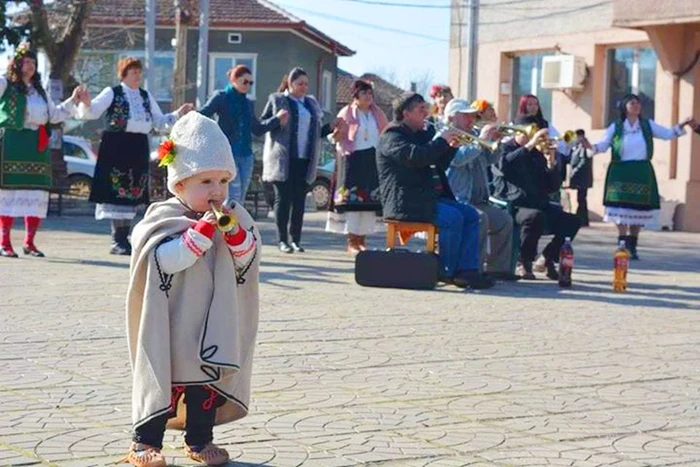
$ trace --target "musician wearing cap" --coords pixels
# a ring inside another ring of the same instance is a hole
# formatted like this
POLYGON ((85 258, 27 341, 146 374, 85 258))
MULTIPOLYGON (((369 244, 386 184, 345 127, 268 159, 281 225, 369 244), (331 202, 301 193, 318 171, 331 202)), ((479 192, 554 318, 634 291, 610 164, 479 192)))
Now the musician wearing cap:
MULTIPOLYGON (((447 171, 447 177, 452 191, 457 201, 476 210, 479 216, 479 226, 480 266, 486 265, 487 274, 495 279, 508 280, 516 280, 519 278, 510 273, 512 251, 513 221, 509 213, 504 210, 489 204, 489 192, 488 168, 499 160, 500 151, 492 151, 473 142, 459 147, 447 171)), ((478 106, 470 105, 466 100, 454 99, 446 105, 444 118, 449 125, 466 132, 471 133, 476 118, 484 112, 478 106)), ((479 138, 485 141, 498 140, 495 125, 487 125, 482 128, 479 138)))
POLYGON ((83 87, 76 87, 70 98, 61 104, 55 106, 42 86, 40 75, 37 71, 37 55, 26 42, 19 46, 9 64, 6 76, 0 77, 0 128, 4 133, 0 148, 0 257, 18 258, 9 239, 15 217, 24 217, 26 231, 22 250, 25 255, 40 257, 45 255, 35 246, 34 239, 42 219, 48 214, 49 191, 52 187, 52 170, 50 157, 48 124, 62 122, 76 113, 76 103, 87 97, 83 87))
POLYGON ((459 136, 457 132, 449 129, 431 142, 430 134, 424 130, 425 121, 429 114, 428 105, 419 93, 403 93, 394 103, 394 118, 381 135, 377 152, 377 163, 384 218, 402 221, 431 223, 439 227, 439 255, 441 281, 459 286, 480 289, 492 287, 493 281, 483 276, 479 270, 478 233, 478 215, 474 209, 457 202, 452 194, 444 172, 450 164, 455 152, 449 142, 459 136))
MULTIPOLYGON (((543 141, 548 141, 548 128, 542 128, 530 138, 524 133, 517 133, 513 139, 503 143, 500 161, 492 167, 495 197, 510 202, 515 210, 515 223, 520 227, 520 259, 515 274, 529 280, 535 279, 533 272, 533 262, 536 256, 539 240, 546 228, 555 235, 543 251, 547 278, 558 281, 559 275, 555 263, 558 258, 560 249, 566 237, 574 238, 580 227, 581 221, 577 216, 564 212, 560 206, 550 203, 550 194, 558 191, 561 183, 561 178, 554 145, 547 147, 544 155, 538 148, 543 141)), ((517 119, 516 124, 523 126, 537 124, 537 119, 532 116, 525 116, 517 119)))

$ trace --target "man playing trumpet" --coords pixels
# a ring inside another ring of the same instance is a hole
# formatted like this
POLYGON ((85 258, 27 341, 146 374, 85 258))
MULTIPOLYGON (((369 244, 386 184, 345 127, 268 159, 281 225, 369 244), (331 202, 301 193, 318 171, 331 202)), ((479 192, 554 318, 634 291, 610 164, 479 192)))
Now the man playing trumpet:
MULTIPOLYGON (((513 232, 513 221, 508 212, 489 204, 489 186, 488 173, 490 166, 499 160, 500 150, 490 151, 482 145, 474 143, 460 146, 447 171, 448 181, 457 201, 475 209, 479 217, 479 237, 480 267, 485 265, 488 275, 496 279, 507 280, 516 280, 519 278, 510 272, 513 232)), ((447 124, 459 130, 472 133, 472 127, 479 112, 479 108, 461 99, 454 99, 447 104, 444 115, 447 124)), ((495 125, 487 124, 481 129, 479 139, 485 142, 500 141, 500 136, 495 125)))
MULTIPOLYGON (((582 223, 577 216, 564 212, 559 205, 550 203, 550 194, 558 191, 562 182, 554 144, 542 146, 543 142, 549 141, 547 128, 541 128, 531 138, 522 133, 516 133, 513 139, 503 144, 500 162, 493 168, 495 196, 511 203, 515 208, 515 221, 520 229, 520 256, 516 274, 530 280, 535 279, 533 272, 533 262, 536 257, 539 239, 544 233, 546 227, 555 236, 543 251, 548 279, 558 280, 558 272, 555 264, 561 247, 566 237, 574 238, 582 223), (545 150, 544 155, 537 147, 545 150)), ((517 125, 529 125, 538 123, 532 116, 518 118, 517 125)))

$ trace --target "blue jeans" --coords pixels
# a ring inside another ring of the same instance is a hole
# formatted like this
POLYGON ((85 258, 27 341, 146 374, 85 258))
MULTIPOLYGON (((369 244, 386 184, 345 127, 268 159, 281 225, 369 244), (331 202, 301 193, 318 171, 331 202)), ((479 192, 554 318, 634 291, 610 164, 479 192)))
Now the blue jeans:
POLYGON ((475 208, 469 205, 464 205, 450 199, 440 199, 437 203, 437 214, 435 223, 439 229, 439 257, 442 275, 446 277, 453 277, 458 273, 464 271, 479 271, 479 213, 475 208))
POLYGON ((246 195, 252 179, 254 164, 254 155, 252 154, 241 157, 234 156, 234 160, 237 170, 237 176, 230 182, 228 192, 228 198, 226 202, 227 205, 234 201, 242 205, 244 204, 246 195))

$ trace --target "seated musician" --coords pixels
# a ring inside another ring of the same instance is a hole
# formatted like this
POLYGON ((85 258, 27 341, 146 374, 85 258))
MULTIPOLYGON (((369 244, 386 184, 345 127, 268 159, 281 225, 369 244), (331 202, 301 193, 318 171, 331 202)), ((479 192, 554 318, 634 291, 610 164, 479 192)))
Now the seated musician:
MULTIPOLYGON (((513 229, 513 221, 509 212, 489 204, 489 183, 488 176, 489 166, 498 162, 500 151, 491 151, 475 143, 460 146, 447 171, 447 175, 450 187, 457 201, 475 209, 479 217, 480 266, 486 265, 487 274, 495 279, 506 280, 516 280, 520 278, 510 273, 512 253, 513 229), (487 245, 490 245, 490 253, 487 252, 487 245)), ((449 125, 471 134, 475 119, 480 112, 479 108, 461 99, 454 99, 447 104, 444 117, 449 125)), ((499 139, 496 125, 485 125, 480 134, 481 139, 490 141, 499 139)))
MULTIPOLYGON (((550 194, 559 190, 561 180, 555 149, 548 145, 545 156, 537 147, 548 140, 548 128, 542 128, 530 140, 526 135, 519 133, 513 138, 502 145, 500 161, 493 168, 495 196, 511 203, 515 208, 515 223, 520 227, 520 256, 516 274, 530 280, 536 279, 531 268, 537 253, 539 239, 543 234, 546 226, 555 236, 543 251, 547 278, 558 280, 558 272, 555 264, 561 247, 566 237, 574 238, 581 225, 581 221, 577 216, 564 212, 561 207, 550 203, 550 194)), ((526 116, 517 120, 515 124, 522 125, 537 124, 533 117, 526 116)))
POLYGON ((441 281, 465 288, 481 289, 493 286, 493 281, 484 277, 478 270, 478 216, 475 211, 455 201, 447 183, 444 173, 455 153, 449 142, 456 137, 455 131, 447 131, 431 142, 429 133, 424 130, 425 121, 428 116, 428 105, 420 94, 404 93, 394 101, 394 118, 381 135, 377 151, 377 163, 384 217, 388 219, 410 222, 432 223, 439 228, 439 253, 441 281))

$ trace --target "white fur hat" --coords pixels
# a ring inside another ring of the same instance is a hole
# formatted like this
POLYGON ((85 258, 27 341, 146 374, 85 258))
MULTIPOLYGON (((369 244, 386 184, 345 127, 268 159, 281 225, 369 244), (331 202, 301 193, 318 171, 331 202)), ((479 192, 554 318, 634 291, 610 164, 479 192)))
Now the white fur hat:
POLYGON ((175 158, 167 167, 168 178, 167 183, 168 189, 171 193, 176 194, 175 186, 179 182, 199 173, 211 170, 222 170, 230 172, 231 179, 235 178, 237 171, 229 141, 215 121, 202 115, 195 111, 191 111, 175 123, 170 134, 170 138, 175 144, 175 158))

